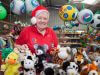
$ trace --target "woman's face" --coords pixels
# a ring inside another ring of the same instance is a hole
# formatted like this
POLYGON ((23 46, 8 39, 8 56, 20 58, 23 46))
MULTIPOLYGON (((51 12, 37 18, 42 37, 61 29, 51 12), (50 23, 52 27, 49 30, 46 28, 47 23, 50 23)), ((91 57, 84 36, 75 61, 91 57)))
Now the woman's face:
POLYGON ((36 16, 37 23, 37 27, 41 32, 41 30, 45 30, 47 28, 45 27, 49 27, 48 26, 49 14, 46 12, 42 12, 36 16))

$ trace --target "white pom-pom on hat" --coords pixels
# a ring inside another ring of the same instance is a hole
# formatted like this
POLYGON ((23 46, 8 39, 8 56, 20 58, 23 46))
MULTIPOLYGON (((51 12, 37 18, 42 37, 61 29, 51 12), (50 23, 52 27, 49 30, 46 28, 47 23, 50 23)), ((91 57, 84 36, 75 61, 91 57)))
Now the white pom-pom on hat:
POLYGON ((33 25, 36 24, 36 19, 37 18, 33 17, 31 18, 31 22, 33 25))

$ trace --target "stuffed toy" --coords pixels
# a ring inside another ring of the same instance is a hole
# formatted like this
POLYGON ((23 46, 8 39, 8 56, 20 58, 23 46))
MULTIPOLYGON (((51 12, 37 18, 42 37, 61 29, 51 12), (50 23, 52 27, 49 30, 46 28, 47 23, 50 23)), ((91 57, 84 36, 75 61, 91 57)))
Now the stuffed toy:
POLYGON ((3 48, 1 52, 2 52, 2 60, 5 60, 6 58, 13 50, 12 48, 3 48))
POLYGON ((1 66, 1 70, 4 71, 4 75, 19 75, 19 69, 21 66, 21 65, 18 60, 19 58, 18 54, 17 53, 13 51, 13 52, 10 53, 5 60, 5 64, 2 64, 1 66))
POLYGON ((97 51, 92 51, 94 52, 89 52, 88 55, 91 60, 96 60, 94 59, 98 56, 100 56, 100 53, 97 51))
POLYGON ((75 63, 79 64, 79 65, 84 63, 84 57, 82 53, 78 52, 77 52, 74 57, 74 59, 75 63))
POLYGON ((62 69, 66 72, 67 75, 79 75, 79 66, 74 62, 64 61, 62 65, 62 69))
POLYGON ((71 60, 71 54, 70 56, 71 48, 69 47, 60 47, 60 45, 58 45, 56 50, 54 50, 51 54, 53 58, 53 63, 58 64, 62 64, 64 60, 71 60))
POLYGON ((2 48, 4 48, 6 44, 6 43, 2 37, 0 37, 0 50, 1 52, 2 48))
POLYGON ((100 56, 96 56, 95 61, 96 61, 98 65, 98 69, 100 70, 100 56))
POLYGON ((98 65, 96 61, 91 61, 93 62, 82 67, 82 70, 80 74, 83 75, 98 75, 98 71, 97 73, 98 69, 97 65, 98 65))
POLYGON ((40 75, 65 75, 65 74, 64 70, 60 69, 60 65, 59 64, 49 63, 47 61, 43 61, 44 69, 45 70, 41 71, 40 75))
POLYGON ((26 55, 30 55, 31 53, 27 45, 25 44, 17 48, 14 48, 14 51, 19 55, 19 59, 20 63, 22 60, 23 62, 26 55), (25 48, 24 49, 24 47, 25 47, 25 48))
POLYGON ((36 72, 35 67, 34 67, 37 60, 36 56, 34 55, 36 54, 30 54, 29 56, 29 52, 25 57, 24 61, 21 62, 22 65, 24 70, 20 75, 36 75, 36 72))
POLYGON ((38 59, 37 63, 35 65, 36 70, 39 72, 41 72, 42 71, 44 67, 42 61, 45 60, 46 60, 46 53, 48 49, 48 47, 45 43, 43 46, 36 44, 35 43, 34 48, 36 51, 36 56, 38 59))

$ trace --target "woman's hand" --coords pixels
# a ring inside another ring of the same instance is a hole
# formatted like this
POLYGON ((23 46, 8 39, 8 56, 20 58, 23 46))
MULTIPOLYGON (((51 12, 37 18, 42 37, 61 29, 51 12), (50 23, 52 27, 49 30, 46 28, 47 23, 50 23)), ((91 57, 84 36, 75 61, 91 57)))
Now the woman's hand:
POLYGON ((19 51, 24 52, 27 50, 29 50, 28 46, 27 45, 27 44, 20 45, 16 44, 15 45, 15 49, 16 47, 19 51))

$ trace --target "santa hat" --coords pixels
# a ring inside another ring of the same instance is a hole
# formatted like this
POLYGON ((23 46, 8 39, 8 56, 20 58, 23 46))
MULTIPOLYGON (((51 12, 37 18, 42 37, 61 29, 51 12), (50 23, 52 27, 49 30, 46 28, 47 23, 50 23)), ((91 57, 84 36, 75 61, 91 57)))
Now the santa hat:
POLYGON ((41 5, 39 6, 38 6, 32 11, 32 15, 30 16, 32 16, 31 21, 32 24, 36 24, 36 18, 34 18, 42 12, 47 12, 49 14, 48 10, 46 10, 48 9, 41 5))

